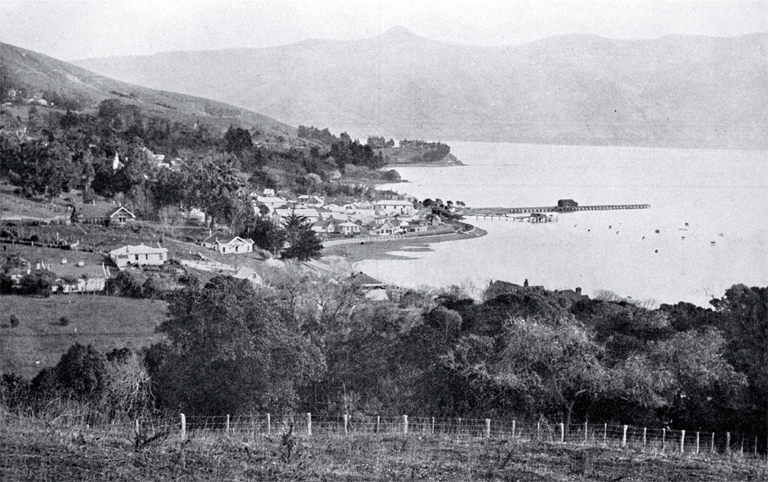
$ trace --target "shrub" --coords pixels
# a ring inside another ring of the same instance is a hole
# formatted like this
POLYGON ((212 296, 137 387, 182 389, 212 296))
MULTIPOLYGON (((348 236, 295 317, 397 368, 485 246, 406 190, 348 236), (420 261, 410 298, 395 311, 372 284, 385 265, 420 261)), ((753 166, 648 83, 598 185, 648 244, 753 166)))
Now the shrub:
POLYGON ((12 327, 16 327, 19 325, 20 321, 17 315, 16 314, 12 314, 10 317, 10 324, 12 327))
POLYGON ((63 316, 59 318, 59 325, 62 326, 68 326, 70 322, 70 321, 67 317, 63 316))

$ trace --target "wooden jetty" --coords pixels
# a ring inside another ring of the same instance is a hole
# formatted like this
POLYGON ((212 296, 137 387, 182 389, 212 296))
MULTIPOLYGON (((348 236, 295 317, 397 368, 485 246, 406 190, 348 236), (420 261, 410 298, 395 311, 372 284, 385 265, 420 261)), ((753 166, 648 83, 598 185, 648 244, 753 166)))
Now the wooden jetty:
POLYGON ((463 214, 466 216, 485 218, 505 217, 523 214, 558 213, 564 213, 584 211, 627 210, 634 209, 650 209, 650 204, 622 204, 602 205, 580 206, 573 200, 559 200, 557 206, 525 207, 520 207, 504 208, 500 207, 488 208, 471 208, 465 209, 463 214))

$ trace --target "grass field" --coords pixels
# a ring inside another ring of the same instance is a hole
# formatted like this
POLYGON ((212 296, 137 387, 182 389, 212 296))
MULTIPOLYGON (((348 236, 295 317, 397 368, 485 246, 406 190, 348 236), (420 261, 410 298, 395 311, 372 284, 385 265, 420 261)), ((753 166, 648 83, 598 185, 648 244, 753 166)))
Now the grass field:
POLYGON ((26 378, 34 377, 41 368, 55 365, 73 343, 91 344, 103 353, 115 348, 127 347, 133 350, 149 345, 161 339, 161 335, 155 334, 155 327, 165 319, 167 305, 164 301, 112 297, 97 295, 60 295, 44 298, 10 295, 0 296, 0 373, 15 373, 26 378), (13 313, 18 317, 21 323, 16 327, 10 327, 10 317, 13 313), (66 317, 70 322, 66 327, 59 324, 60 317, 66 317))
POLYGON ((407 435, 397 434, 335 435, 311 437, 283 436, 284 432, 270 437, 245 433, 191 432, 184 443, 176 431, 149 441, 150 432, 141 437, 134 436, 130 423, 104 431, 25 419, 0 412, 0 481, 87 481, 104 480, 127 481, 150 480, 157 481, 254 480, 355 481, 401 481, 405 480, 452 481, 486 480, 493 481, 645 481, 705 481, 714 482, 764 480, 767 474, 765 461, 714 456, 706 457, 651 453, 613 448, 514 440, 503 438, 455 438, 443 435, 407 435))

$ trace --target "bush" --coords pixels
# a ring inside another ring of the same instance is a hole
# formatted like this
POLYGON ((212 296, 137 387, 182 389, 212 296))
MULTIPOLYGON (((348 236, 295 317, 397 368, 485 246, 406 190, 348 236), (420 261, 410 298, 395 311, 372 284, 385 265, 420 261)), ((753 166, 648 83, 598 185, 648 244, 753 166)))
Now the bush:
POLYGON ((63 316, 59 318, 59 325, 62 326, 68 326, 70 322, 70 321, 67 317, 63 316))
POLYGON ((17 315, 16 314, 12 314, 10 317, 10 323, 11 327, 16 327, 19 325, 20 321, 17 315))

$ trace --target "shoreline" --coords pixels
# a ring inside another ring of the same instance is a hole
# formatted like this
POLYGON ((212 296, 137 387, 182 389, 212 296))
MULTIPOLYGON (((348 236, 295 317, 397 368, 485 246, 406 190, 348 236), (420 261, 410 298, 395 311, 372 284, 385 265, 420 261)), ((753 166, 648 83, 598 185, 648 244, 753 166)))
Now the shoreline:
POLYGON ((407 246, 408 251, 419 252, 431 251, 430 244, 478 238, 487 235, 486 231, 463 221, 464 225, 472 227, 468 230, 455 233, 449 233, 431 236, 426 236, 407 238, 401 238, 383 241, 360 244, 351 243, 332 246, 323 249, 323 257, 330 256, 338 256, 350 262, 353 266, 360 261, 367 260, 406 260, 411 258, 404 256, 393 255, 388 253, 395 251, 404 251, 407 246))

